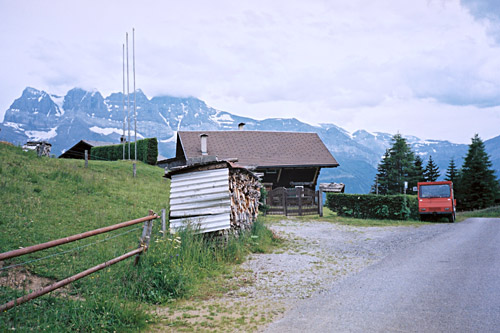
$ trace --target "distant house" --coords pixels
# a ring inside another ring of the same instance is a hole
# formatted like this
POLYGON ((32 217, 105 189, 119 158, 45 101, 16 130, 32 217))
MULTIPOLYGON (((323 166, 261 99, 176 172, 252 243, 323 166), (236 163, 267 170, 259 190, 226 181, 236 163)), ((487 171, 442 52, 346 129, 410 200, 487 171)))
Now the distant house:
POLYGON ((21 147, 25 151, 32 150, 36 151, 38 156, 45 156, 50 157, 50 154, 52 145, 49 143, 45 141, 29 141, 21 147))
POLYGON ((81 140, 76 144, 59 156, 59 158, 85 159, 85 150, 89 151, 88 152, 88 157, 90 160, 90 152, 92 147, 105 146, 114 145, 117 143, 107 142, 97 141, 85 140, 81 140))
POLYGON ((330 168, 340 166, 316 133, 285 132, 253 131, 237 130, 239 131, 181 131, 177 132, 176 157, 157 162, 159 166, 164 167, 168 170, 180 166, 219 160, 232 161, 251 170, 262 177, 262 182, 268 190, 280 187, 288 187, 303 186, 311 189, 315 189, 321 168, 330 168))

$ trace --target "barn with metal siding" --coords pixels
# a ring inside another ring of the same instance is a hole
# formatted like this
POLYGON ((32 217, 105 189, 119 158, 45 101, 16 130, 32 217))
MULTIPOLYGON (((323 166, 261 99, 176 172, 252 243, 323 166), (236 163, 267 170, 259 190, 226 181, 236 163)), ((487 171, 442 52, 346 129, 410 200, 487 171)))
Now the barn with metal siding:
POLYGON ((169 222, 170 220, 170 232, 174 233, 189 225, 203 233, 227 230, 238 231, 242 229, 247 229, 256 218, 258 211, 258 200, 260 196, 260 185, 256 176, 244 168, 235 165, 226 161, 209 162, 180 167, 170 171, 165 176, 171 179, 169 222), (244 187, 244 191, 239 190, 244 187))

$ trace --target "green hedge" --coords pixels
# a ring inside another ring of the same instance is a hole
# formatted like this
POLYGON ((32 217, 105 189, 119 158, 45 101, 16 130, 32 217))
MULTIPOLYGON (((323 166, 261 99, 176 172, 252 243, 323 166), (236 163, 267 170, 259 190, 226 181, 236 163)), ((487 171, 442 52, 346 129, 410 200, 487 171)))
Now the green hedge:
MULTIPOLYGON (((138 160, 151 165, 156 165, 158 154, 158 142, 156 138, 148 138, 137 141, 137 160, 138 160)), ((110 161, 121 160, 123 157, 123 143, 118 145, 114 145, 95 147, 91 148, 91 159, 96 160, 106 160, 110 161)), ((130 145, 131 153, 131 159, 135 159, 135 144, 133 141, 130 145)), ((125 155, 128 160, 128 144, 125 144, 125 155)))
POLYGON ((404 220, 413 219, 418 220, 418 201, 416 196, 408 195, 379 195, 369 194, 365 195, 349 194, 341 194, 327 193, 327 207, 341 216, 360 218, 389 219, 404 220))

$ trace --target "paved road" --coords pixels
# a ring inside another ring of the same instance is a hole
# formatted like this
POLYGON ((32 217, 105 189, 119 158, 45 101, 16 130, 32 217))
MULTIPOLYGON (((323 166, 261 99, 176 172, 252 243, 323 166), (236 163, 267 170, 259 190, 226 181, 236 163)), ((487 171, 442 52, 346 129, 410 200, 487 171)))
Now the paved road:
POLYGON ((285 317, 269 326, 266 332, 500 332, 500 219, 470 219, 464 222, 452 224, 443 232, 431 239, 391 255, 354 276, 335 286, 329 292, 307 300, 285 315, 285 317))

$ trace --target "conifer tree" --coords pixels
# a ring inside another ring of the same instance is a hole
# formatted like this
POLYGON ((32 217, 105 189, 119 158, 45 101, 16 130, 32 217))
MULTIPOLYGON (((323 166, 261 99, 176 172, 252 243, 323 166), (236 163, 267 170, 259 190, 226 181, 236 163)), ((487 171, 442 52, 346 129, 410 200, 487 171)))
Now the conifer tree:
POLYGON ((393 143, 392 147, 387 150, 382 160, 377 169, 378 171, 377 178, 375 182, 374 189, 375 189, 378 184, 379 194, 402 194, 404 191, 404 182, 407 181, 410 183, 415 175, 415 168, 414 164, 415 160, 415 156, 405 139, 400 134, 396 134, 392 139, 393 143))
POLYGON ((382 159, 377 168, 377 173, 374 186, 372 188, 372 193, 387 194, 388 190, 388 185, 389 181, 388 176, 388 170, 390 167, 390 158, 389 149, 387 149, 382 159))
POLYGON ((422 158, 418 155, 416 155, 414 165, 414 177, 411 186, 416 186, 418 182, 424 182, 425 180, 423 162, 422 158))
POLYGON ((454 160, 453 157, 450 161, 448 168, 446 172, 445 179, 447 181, 451 181, 455 183, 457 182, 459 174, 458 175, 458 170, 456 167, 456 165, 454 160))
POLYGON ((435 163, 432 158, 432 154, 431 156, 430 154, 429 159, 424 172, 424 176, 426 181, 431 182, 435 181, 439 178, 440 174, 439 172, 439 168, 435 163))
POLYGON ((498 180, 496 178, 494 172, 491 168, 492 164, 489 157, 485 151, 485 145, 476 133, 470 145, 461 170, 459 181, 460 190, 458 209, 465 210, 482 209, 493 205, 499 186, 498 180))

